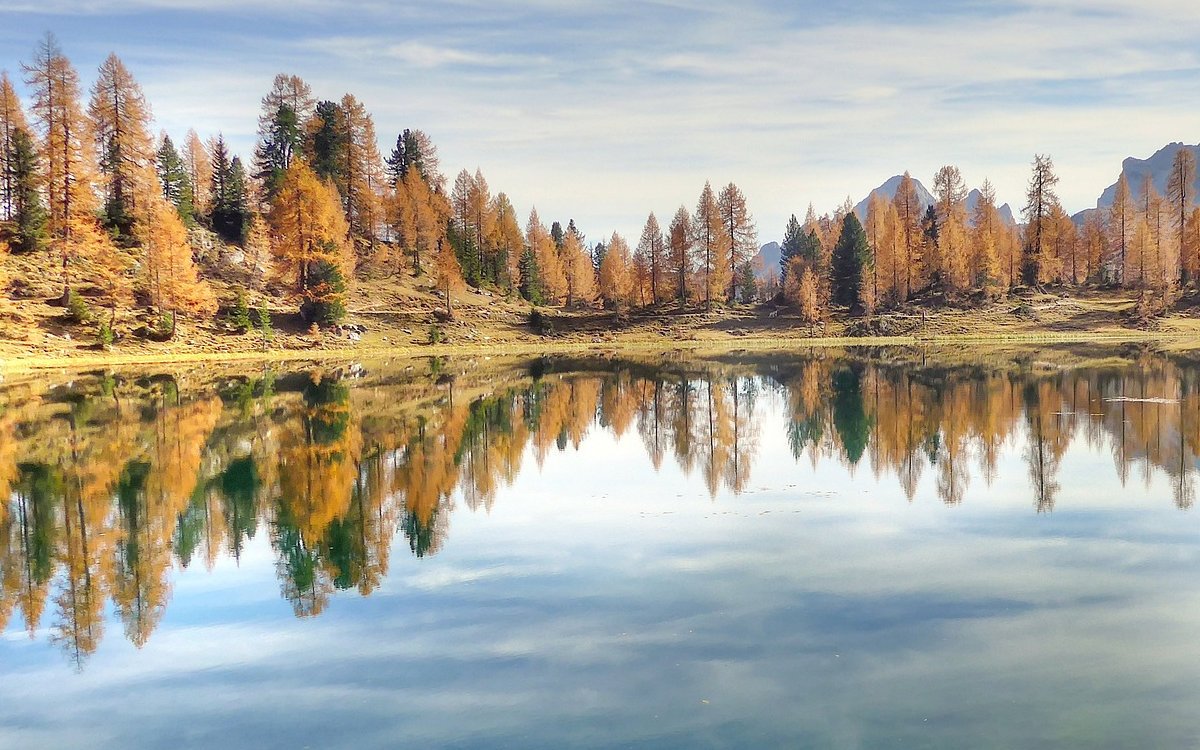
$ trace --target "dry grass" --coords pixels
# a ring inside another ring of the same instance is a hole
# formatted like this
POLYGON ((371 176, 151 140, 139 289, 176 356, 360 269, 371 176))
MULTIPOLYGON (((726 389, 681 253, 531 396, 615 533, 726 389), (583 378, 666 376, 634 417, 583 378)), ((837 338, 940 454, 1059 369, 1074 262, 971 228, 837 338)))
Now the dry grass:
POLYGON ((1142 323, 1131 314, 1137 300, 1128 293, 1085 291, 1065 295, 1032 293, 962 309, 920 303, 865 321, 836 317, 821 328, 811 329, 789 312, 769 306, 738 306, 711 311, 674 305, 619 316, 610 311, 545 309, 542 324, 530 326, 530 305, 514 298, 469 290, 452 295, 453 318, 446 319, 443 302, 431 290, 428 279, 399 275, 360 282, 353 291, 347 324, 362 332, 341 328, 309 333, 288 301, 272 288, 244 288, 246 273, 209 271, 223 305, 231 305, 239 288, 247 292, 251 306, 267 306, 275 328, 274 340, 265 347, 257 333, 235 334, 221 319, 200 322, 182 319, 175 340, 162 342, 134 334, 139 327, 153 325, 152 316, 144 311, 123 313, 117 321, 118 341, 110 351, 101 350, 96 343, 96 324, 72 324, 58 305, 59 282, 33 258, 12 257, 6 267, 21 298, 13 300, 0 325, 0 368, 10 373, 50 369, 166 363, 301 361, 421 356, 500 355, 538 355, 552 353, 684 353, 700 355, 733 350, 782 351, 818 347, 899 346, 993 348, 1075 342, 1113 343, 1146 340, 1171 351, 1195 348, 1200 339, 1200 321, 1195 304, 1185 300, 1177 313, 1142 323))

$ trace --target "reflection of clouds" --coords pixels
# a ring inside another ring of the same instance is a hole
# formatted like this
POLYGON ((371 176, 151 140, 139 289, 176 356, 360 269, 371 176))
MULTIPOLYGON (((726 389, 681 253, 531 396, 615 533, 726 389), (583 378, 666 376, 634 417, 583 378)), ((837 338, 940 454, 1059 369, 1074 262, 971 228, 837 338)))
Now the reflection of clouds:
POLYGON ((67 677, 59 656, 43 644, 0 643, 0 744, 52 746, 77 740, 54 728, 96 726, 84 746, 393 746, 399 742, 480 747, 761 744, 834 746, 963 745, 965 738, 992 737, 998 746, 1052 746, 1072 737, 1087 745, 1177 745, 1193 714, 1197 671, 1194 515, 1171 509, 1164 483, 1118 492, 1108 446, 1076 438, 1064 452, 1057 477, 1062 487, 1053 515, 1034 515, 1023 454, 1032 427, 1020 420, 1001 446, 994 483, 974 482, 964 502, 949 509, 938 499, 935 472, 926 472, 910 503, 890 472, 848 471, 831 451, 814 468, 791 454, 783 395, 769 391, 756 401, 758 442, 751 491, 738 494, 724 486, 711 499, 702 477, 668 460, 654 472, 637 429, 618 437, 591 424, 577 448, 547 449, 539 467, 529 443, 513 484, 498 483, 488 512, 454 511, 453 533, 433 558, 413 559, 403 535, 392 536, 391 572, 369 598, 341 591, 320 618, 295 621, 278 594, 274 551, 265 525, 243 550, 240 568, 222 559, 209 577, 196 564, 174 580, 175 599, 155 636, 139 651, 117 638, 107 641, 83 674, 67 677))
MULTIPOLYGON (((750 499, 732 525, 713 524, 705 505, 679 508, 663 498, 643 498, 643 507, 676 510, 639 531, 638 550, 594 550, 580 519, 544 508, 540 525, 513 521, 503 509, 539 501, 500 497, 491 524, 457 524, 456 542, 435 558, 406 560, 394 583, 370 598, 345 598, 318 620, 276 620, 264 611, 250 625, 192 628, 167 621, 141 653, 98 653, 88 671, 53 695, 17 697, 14 679, 0 687, 4 707, 20 705, 32 728, 93 722, 103 734, 80 736, 89 747, 147 744, 148 737, 246 748, 262 742, 386 747, 399 741, 482 747, 609 746, 623 742, 679 747, 749 737, 769 743, 803 737, 815 744, 922 742, 953 745, 968 737, 990 736, 999 744, 1050 744, 1062 722, 1074 725, 1102 705, 1103 729, 1140 734, 1146 744, 1171 744, 1194 697, 1198 650, 1190 635, 1197 603, 1187 561, 1196 562, 1185 528, 1163 537, 1160 523, 1136 521, 1141 511, 1059 525, 1077 536, 1043 536, 1027 507, 990 513, 938 509, 955 523, 903 525, 908 510, 871 507, 868 513, 896 521, 887 534, 861 532, 862 508, 802 500, 803 514, 761 516, 756 511, 781 508, 775 499, 750 499), (520 549, 518 570, 495 569, 497 555, 510 548, 520 549), (188 731, 170 718, 187 705, 188 731), (1114 529, 1134 531, 1114 544, 1114 529), (1147 567, 1157 582, 1147 591, 1147 567)), ((557 508, 583 503, 578 491, 560 487, 557 508)), ((60 684, 58 666, 28 676, 60 684)), ((52 748, 62 735, 39 735, 52 748)))

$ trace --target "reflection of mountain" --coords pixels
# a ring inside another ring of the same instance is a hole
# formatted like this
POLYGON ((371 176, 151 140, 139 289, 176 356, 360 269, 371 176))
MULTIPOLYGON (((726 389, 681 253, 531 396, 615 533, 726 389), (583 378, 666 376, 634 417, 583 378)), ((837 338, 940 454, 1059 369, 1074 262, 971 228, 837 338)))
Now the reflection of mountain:
POLYGON ((1192 505, 1200 444, 1200 372, 1165 359, 1146 359, 1136 368, 1038 373, 970 368, 907 367, 868 360, 794 356, 781 359, 642 365, 590 360, 540 362, 536 379, 523 369, 498 377, 445 372, 384 374, 361 386, 319 372, 190 386, 170 378, 135 380, 98 378, 35 394, 8 393, 0 424, 0 560, 0 627, 15 617, 33 633, 46 626, 74 663, 81 665, 102 639, 106 603, 116 612, 131 643, 144 645, 171 601, 171 568, 240 556, 251 538, 265 532, 274 552, 281 591, 299 617, 319 614, 339 589, 371 594, 387 575, 393 540, 401 534, 417 558, 438 553, 457 507, 486 511, 531 458, 539 467, 560 451, 579 448, 596 429, 638 439, 655 469, 671 458, 715 494, 748 488, 764 423, 763 395, 784 406, 786 438, 796 460, 840 462, 878 476, 893 475, 910 501, 927 471, 941 500, 952 505, 968 501, 973 483, 994 481, 1003 447, 1019 440, 1034 509, 1051 511, 1062 492, 1058 466, 1074 439, 1109 447, 1122 484, 1134 465, 1166 472, 1179 508, 1192 505))

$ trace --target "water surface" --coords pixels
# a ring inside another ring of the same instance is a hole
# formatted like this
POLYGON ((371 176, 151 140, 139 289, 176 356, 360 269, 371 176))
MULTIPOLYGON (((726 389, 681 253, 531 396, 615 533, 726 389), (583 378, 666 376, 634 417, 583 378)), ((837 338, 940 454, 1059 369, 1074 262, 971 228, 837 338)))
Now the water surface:
POLYGON ((888 355, 735 357, 703 362, 628 363, 590 359, 511 362, 429 360, 296 371, 97 373, 10 384, 0 397, 0 747, 383 747, 535 748, 584 747, 1182 747, 1200 742, 1195 706, 1200 698, 1200 526, 1194 504, 1200 432, 1200 369, 1181 360, 1144 354, 1125 364, 1071 370, 1036 364, 953 366, 888 355))

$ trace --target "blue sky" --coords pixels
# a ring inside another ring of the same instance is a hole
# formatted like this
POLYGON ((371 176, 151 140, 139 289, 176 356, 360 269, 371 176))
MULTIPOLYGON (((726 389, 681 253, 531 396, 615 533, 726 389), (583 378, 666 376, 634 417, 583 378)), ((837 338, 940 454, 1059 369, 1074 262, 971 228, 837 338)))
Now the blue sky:
POLYGON ((941 164, 957 164, 972 187, 989 177, 1003 200, 1019 208, 1034 153, 1051 153, 1061 178, 1059 193, 1069 212, 1092 206, 1127 156, 1146 157, 1170 141, 1200 142, 1200 4, 1190 1, 1051 0, 1035 3, 958 2, 886 3, 660 0, 646 2, 469 0, 432 3, 346 3, 292 0, 0 0, 0 66, 16 77, 44 31, 53 30, 88 86, 106 54, 116 51, 143 85, 160 127, 179 137, 191 126, 206 136, 220 131, 244 156, 251 152, 259 102, 278 71, 305 77, 320 99, 354 93, 372 112, 385 149, 404 127, 422 128, 438 143, 444 172, 481 168, 493 191, 505 190, 521 213, 535 206, 545 221, 573 218, 592 241, 617 230, 634 240, 652 209, 664 224, 681 203, 692 209, 705 180, 738 183, 748 197, 763 241, 780 238, 788 214, 831 210, 848 195, 857 201, 888 177, 906 169, 927 183, 941 164))

